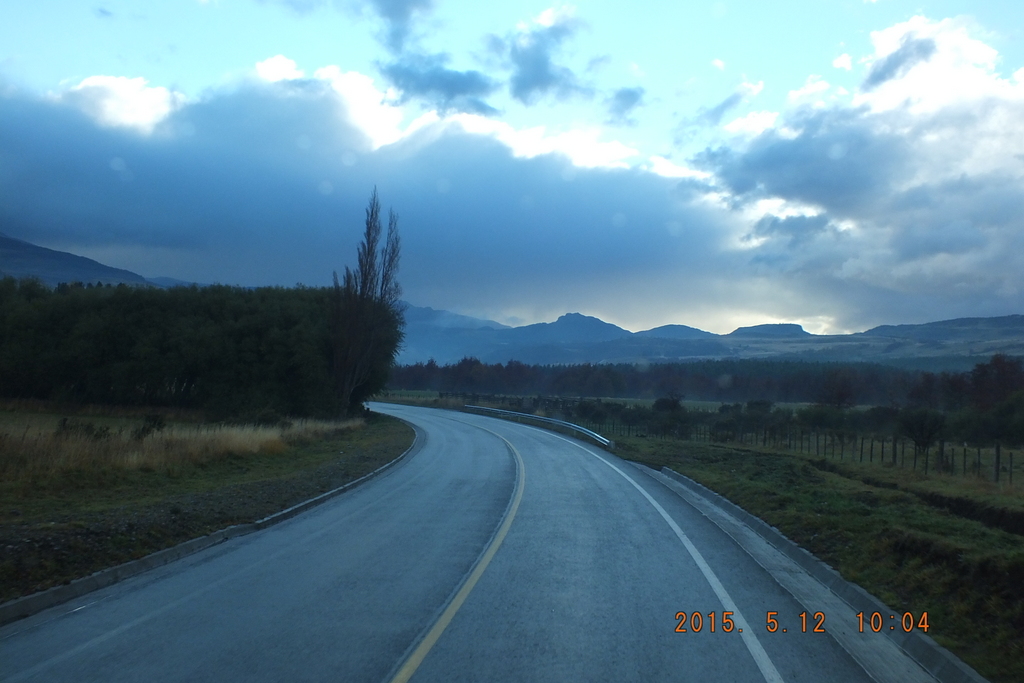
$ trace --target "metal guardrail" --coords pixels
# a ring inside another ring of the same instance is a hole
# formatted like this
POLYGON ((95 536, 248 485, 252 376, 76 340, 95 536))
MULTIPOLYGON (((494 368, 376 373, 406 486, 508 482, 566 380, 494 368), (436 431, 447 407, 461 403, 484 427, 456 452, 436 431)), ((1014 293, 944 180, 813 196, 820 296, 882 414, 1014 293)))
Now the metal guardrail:
POLYGON ((564 427, 581 434, 595 441, 602 446, 612 449, 615 447, 614 441, 608 439, 595 432, 575 424, 560 420, 523 413, 479 406, 464 405, 464 409, 471 410, 482 411, 486 413, 490 413, 507 417, 532 420, 564 427))

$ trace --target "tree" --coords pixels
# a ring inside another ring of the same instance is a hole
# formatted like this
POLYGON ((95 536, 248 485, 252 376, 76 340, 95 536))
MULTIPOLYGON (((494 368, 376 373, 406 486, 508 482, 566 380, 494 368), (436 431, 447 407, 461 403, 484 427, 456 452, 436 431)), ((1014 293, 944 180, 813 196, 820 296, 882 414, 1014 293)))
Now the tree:
POLYGON ((906 408, 899 415, 899 423, 902 432, 915 443, 915 453, 923 453, 927 455, 929 449, 939 437, 945 425, 945 415, 940 412, 925 408, 906 408))
POLYGON ((400 300, 401 288, 397 280, 400 252, 397 215, 390 210, 387 236, 381 246, 382 230, 378 193, 374 187, 366 212, 365 231, 357 253, 357 266, 354 271, 346 267, 342 282, 335 271, 329 319, 334 379, 341 404, 349 413, 357 412, 365 400, 385 387, 396 356, 404 337, 404 312, 400 300))

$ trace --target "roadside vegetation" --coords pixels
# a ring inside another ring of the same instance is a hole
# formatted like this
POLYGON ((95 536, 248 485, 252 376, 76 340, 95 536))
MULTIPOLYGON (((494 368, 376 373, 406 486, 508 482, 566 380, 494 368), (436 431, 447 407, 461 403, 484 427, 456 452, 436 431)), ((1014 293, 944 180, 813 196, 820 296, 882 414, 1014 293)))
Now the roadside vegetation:
POLYGON ((170 423, 146 433, 155 420, 143 417, 67 417, 56 414, 0 413, 0 551, 0 602, 48 588, 235 524, 251 522, 359 478, 399 456, 413 443, 413 431, 401 421, 379 415, 336 421, 306 421, 274 426, 170 423), (18 423, 30 425, 29 430, 15 428, 18 423))
POLYGON ((929 635, 993 682, 1024 681, 1024 530, 1018 526, 1024 517, 1024 495, 1003 485, 974 479, 967 484, 949 474, 900 469, 889 463, 872 465, 754 447, 632 436, 617 439, 617 454, 659 469, 665 465, 707 486, 773 526, 897 611, 929 612, 929 635))
POLYGON ((376 189, 369 201, 356 267, 345 269, 329 288, 154 287, 104 286, 69 282, 50 289, 37 280, 0 278, 0 602, 41 590, 235 524, 255 521, 356 479, 395 459, 411 445, 415 434, 402 422, 365 411, 364 402, 385 387, 403 336, 404 323, 397 277, 400 247, 397 217, 392 211, 385 233, 376 189))

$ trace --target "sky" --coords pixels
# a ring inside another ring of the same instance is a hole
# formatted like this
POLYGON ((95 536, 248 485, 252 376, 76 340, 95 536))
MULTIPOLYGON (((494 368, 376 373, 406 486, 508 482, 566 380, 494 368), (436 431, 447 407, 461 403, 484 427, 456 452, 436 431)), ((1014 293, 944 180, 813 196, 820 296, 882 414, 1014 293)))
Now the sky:
POLYGON ((635 331, 673 323, 724 333, 743 325, 791 321, 814 333, 847 333, 880 325, 1024 313, 1024 4, 1016 0, 810 0, 679 2, 476 3, 442 0, 119 0, 102 2, 0 0, 0 233, 154 277, 245 285, 324 285, 354 260, 372 188, 400 218, 403 296, 408 302, 519 325, 581 311, 635 331))

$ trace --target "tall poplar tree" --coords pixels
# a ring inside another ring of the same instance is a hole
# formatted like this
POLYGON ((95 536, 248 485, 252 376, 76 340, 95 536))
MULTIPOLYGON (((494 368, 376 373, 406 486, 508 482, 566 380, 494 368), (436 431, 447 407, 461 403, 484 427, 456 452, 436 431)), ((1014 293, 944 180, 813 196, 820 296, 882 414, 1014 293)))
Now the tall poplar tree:
POLYGON ((404 337, 404 312, 400 300, 401 288, 397 280, 400 254, 400 243, 397 214, 389 210, 387 235, 383 235, 378 194, 375 187, 366 210, 365 231, 358 252, 356 270, 346 267, 341 281, 335 271, 329 318, 334 378, 341 405, 350 413, 358 412, 364 401, 385 387, 396 356, 404 337))

